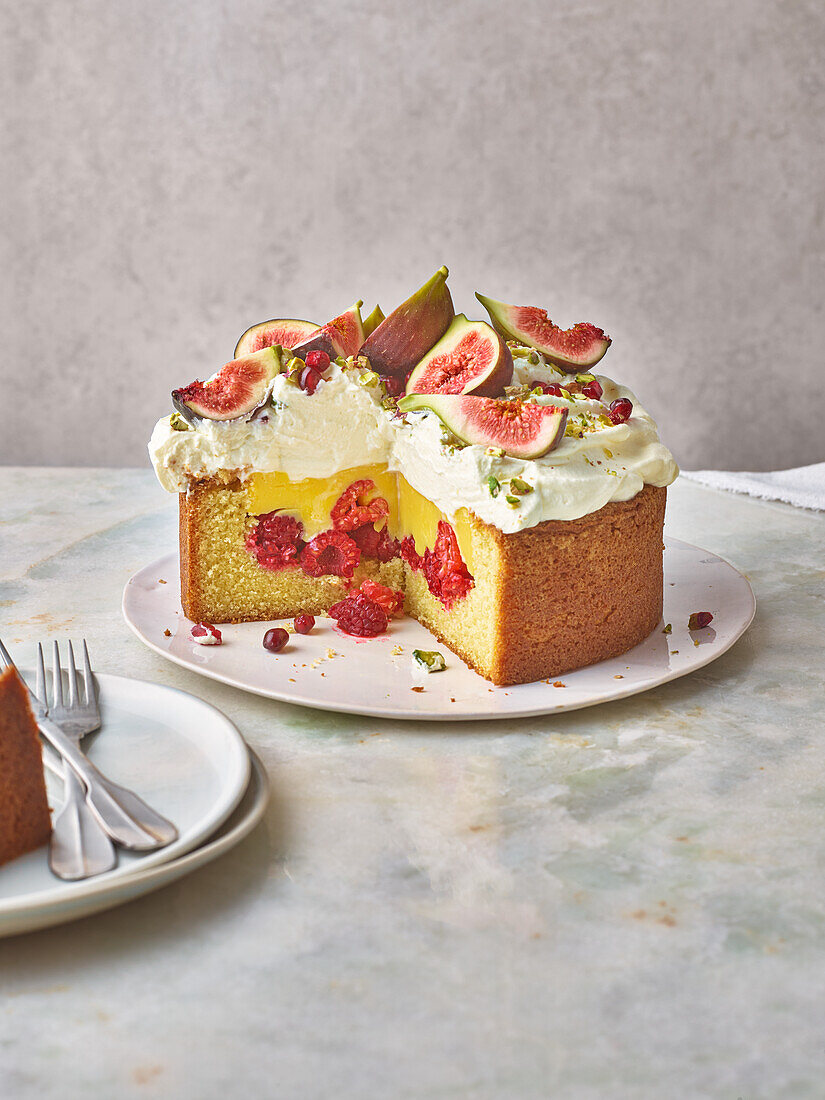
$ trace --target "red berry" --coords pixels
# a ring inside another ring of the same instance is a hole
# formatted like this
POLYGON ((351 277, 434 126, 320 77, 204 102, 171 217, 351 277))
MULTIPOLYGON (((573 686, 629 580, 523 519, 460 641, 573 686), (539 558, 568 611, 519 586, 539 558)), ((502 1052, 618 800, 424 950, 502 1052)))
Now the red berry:
POLYGON ((338 499, 331 509, 332 526, 337 530, 350 532, 369 523, 373 524, 385 518, 389 512, 389 505, 385 498, 377 496, 370 500, 369 496, 376 488, 373 479, 362 479, 351 484, 338 499))
POLYGON ((259 516, 256 523, 247 536, 245 544, 247 551, 253 555, 264 569, 276 571, 298 563, 298 556, 303 545, 302 535, 303 529, 301 522, 293 517, 273 511, 259 516))
POLYGON ((381 562, 388 562, 399 555, 399 543, 389 535, 386 526, 377 532, 372 523, 368 523, 347 532, 362 552, 362 556, 375 559, 381 562))
POLYGON ((591 399, 598 400, 602 397, 603 391, 602 387, 596 378, 582 386, 582 394, 591 399))
POLYGON ((330 357, 324 350, 313 350, 307 353, 305 360, 307 367, 313 368, 320 373, 324 372, 330 364, 330 357))
POLYGON ((305 635, 311 631, 315 625, 315 618, 309 614, 302 613, 295 617, 294 622, 294 626, 297 633, 305 635))
POLYGON ((631 415, 633 410, 632 402, 626 398, 620 398, 613 401, 610 405, 608 415, 613 424, 616 425, 626 422, 631 415))
POLYGON ((543 394, 559 397, 563 397, 562 388, 559 384, 553 383, 546 383, 538 380, 534 380, 529 383, 530 389, 539 388, 543 394))
POLYGON ((693 630, 702 629, 708 626, 713 620, 713 614, 707 611, 694 612, 690 615, 688 624, 689 630, 693 630))
POLYGON ((316 391, 318 385, 322 380, 322 376, 313 366, 306 366, 301 372, 299 379, 299 387, 308 394, 311 395, 316 391))
POLYGON ((425 550, 423 557, 423 571, 430 591, 448 611, 456 601, 464 597, 474 586, 474 578, 470 575, 462 558, 454 530, 446 521, 440 520, 435 545, 432 550, 425 550))
POLYGON ((398 555, 412 570, 416 571, 422 568, 422 557, 416 552, 414 538, 410 535, 406 535, 398 544, 398 555))
POLYGON ((359 591, 383 608, 387 615, 391 615, 401 611, 404 603, 404 593, 366 578, 361 585, 359 591))
POLYGON ((383 608, 363 593, 359 592, 335 604, 329 610, 330 617, 336 619, 341 630, 348 634, 359 637, 374 637, 386 631, 388 623, 387 615, 383 608))
POLYGON ((263 638, 263 647, 270 652, 276 653, 282 650, 289 640, 289 635, 287 630, 283 628, 272 628, 267 630, 263 638))
POLYGON ((326 575, 333 575, 350 578, 358 564, 361 552, 355 542, 342 531, 324 531, 311 540, 301 551, 300 566, 307 575, 315 577, 326 575))
POLYGON ((193 640, 202 645, 218 645, 222 644, 222 636, 220 630, 211 624, 203 622, 199 622, 192 627, 190 632, 193 640))

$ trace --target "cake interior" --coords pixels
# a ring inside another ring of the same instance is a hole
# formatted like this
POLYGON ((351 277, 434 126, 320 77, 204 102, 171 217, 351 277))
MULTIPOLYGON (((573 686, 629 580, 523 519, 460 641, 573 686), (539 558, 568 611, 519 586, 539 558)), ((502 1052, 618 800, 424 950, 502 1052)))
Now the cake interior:
POLYGON ((46 843, 52 832, 37 727, 29 704, 27 690, 14 669, 8 668, 0 674, 0 864, 5 863, 46 843))

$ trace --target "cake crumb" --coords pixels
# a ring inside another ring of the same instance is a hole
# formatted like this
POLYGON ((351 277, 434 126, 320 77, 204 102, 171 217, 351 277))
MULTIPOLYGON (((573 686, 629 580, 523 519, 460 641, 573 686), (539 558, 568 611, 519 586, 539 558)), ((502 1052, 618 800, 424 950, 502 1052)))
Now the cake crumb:
POLYGON ((288 678, 288 682, 296 683, 294 682, 296 682, 295 678, 288 678))
POLYGON ((170 629, 169 630, 168 628, 164 630, 164 636, 169 637, 171 637, 172 633, 170 629))
POLYGON ((391 655, 399 655, 403 653, 403 647, 399 645, 395 645, 391 650, 391 655))
POLYGON ((679 651, 677 650, 673 650, 675 651, 670 651, 671 655, 678 655, 679 651))
POLYGON ((567 687, 565 683, 561 681, 555 681, 552 686, 556 688, 562 688, 567 687))
POLYGON ((415 686, 410 689, 414 692, 423 693, 426 689, 422 686, 415 686))
POLYGON ((328 659, 332 659, 338 656, 337 652, 331 648, 326 649, 326 656, 328 659))
POLYGON ((619 679, 624 678, 623 675, 624 674, 615 674, 613 678, 615 679, 619 679))
POLYGON ((166 580, 161 578, 158 581, 159 584, 166 584, 167 582, 166 580))
POLYGON ((450 700, 453 703, 455 703, 455 698, 451 697, 450 700))

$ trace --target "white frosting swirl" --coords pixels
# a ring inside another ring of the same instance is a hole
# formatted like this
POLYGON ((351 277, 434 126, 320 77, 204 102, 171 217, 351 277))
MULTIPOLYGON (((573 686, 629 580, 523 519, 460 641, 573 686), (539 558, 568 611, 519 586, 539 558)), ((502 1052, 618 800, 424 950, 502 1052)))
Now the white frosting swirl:
MULTIPOLYGON (((605 503, 631 499, 647 484, 664 487, 674 481, 679 471, 671 454, 659 440, 656 425, 631 392, 604 376, 597 376, 604 390, 601 402, 574 395, 569 399, 542 396, 541 402, 570 407, 569 429, 590 416, 580 438, 568 433, 551 453, 533 461, 496 456, 480 445, 452 446, 439 418, 430 412, 413 413, 396 420, 381 406, 379 387, 359 385, 357 372, 332 364, 325 379, 311 396, 279 375, 270 388, 274 407, 265 411, 269 420, 200 422, 196 428, 174 430, 169 416, 158 421, 149 444, 150 457, 162 486, 170 492, 185 492, 193 480, 216 477, 245 479, 253 472, 284 472, 291 480, 328 476, 353 467, 381 462, 400 474, 450 518, 463 506, 508 534, 550 519, 571 520, 600 509, 605 503), (608 426, 593 419, 618 397, 630 398, 634 412, 627 423, 608 426), (534 488, 513 506, 507 500, 509 479, 518 478, 534 488), (500 483, 501 491, 493 497, 488 482, 490 476, 500 483)), ((514 384, 538 379, 563 383, 566 377, 540 360, 538 366, 516 358, 514 384)))

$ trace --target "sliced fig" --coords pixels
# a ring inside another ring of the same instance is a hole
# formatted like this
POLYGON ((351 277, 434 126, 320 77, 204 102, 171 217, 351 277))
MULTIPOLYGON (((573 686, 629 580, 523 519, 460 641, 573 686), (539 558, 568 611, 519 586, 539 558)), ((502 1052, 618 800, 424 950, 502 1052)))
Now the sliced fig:
POLYGON ((237 359, 275 345, 279 345, 289 351, 317 330, 318 326, 311 322, 293 319, 272 319, 252 326, 243 333, 235 347, 233 358, 237 359))
POLYGON ((453 304, 446 282, 448 269, 442 266, 430 280, 390 314, 367 338, 359 352, 369 359, 373 370, 382 375, 407 375, 443 336, 454 316, 453 304))
POLYGON ((377 304, 373 310, 363 322, 364 336, 365 339, 370 336, 373 331, 386 319, 380 305, 377 304))
POLYGON ((197 418, 222 421, 236 419, 250 414, 261 405, 265 398, 269 383, 281 370, 281 359, 278 347, 269 347, 258 352, 235 359, 224 365, 212 378, 205 382, 197 380, 185 387, 172 392, 172 398, 175 408, 190 421, 197 418))
POLYGON ((324 351, 332 359, 338 356, 352 356, 357 354, 364 340, 364 330, 359 308, 364 303, 359 300, 348 310, 331 321, 317 328, 302 342, 291 349, 294 356, 305 359, 307 353, 313 350, 324 351))
POLYGON ((568 413, 567 409, 530 402, 482 397, 471 394, 413 394, 401 399, 398 408, 403 412, 428 409, 436 413, 450 432, 466 443, 500 448, 508 455, 526 460, 538 458, 552 450, 563 437, 568 413))
POLYGON ((537 350, 549 360, 563 367, 592 367, 602 359, 611 343, 603 330, 590 323, 580 322, 565 330, 556 325, 548 318, 547 311, 538 307, 509 305, 476 293, 476 297, 489 313, 494 326, 506 339, 515 340, 537 350))
POLYGON ((504 387, 510 384, 513 374, 513 363, 510 351, 502 338, 490 325, 482 321, 470 321, 461 313, 455 317, 444 335, 413 370, 406 387, 406 393, 433 393, 452 394, 471 393, 481 396, 493 397, 503 395, 504 387))

